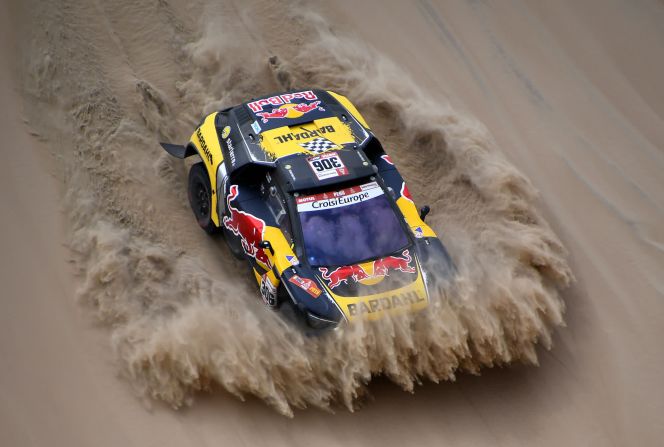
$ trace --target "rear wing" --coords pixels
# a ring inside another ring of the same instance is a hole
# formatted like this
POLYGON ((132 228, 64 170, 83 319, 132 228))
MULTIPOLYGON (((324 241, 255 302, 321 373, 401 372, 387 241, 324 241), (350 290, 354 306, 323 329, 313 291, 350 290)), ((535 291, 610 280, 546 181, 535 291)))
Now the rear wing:
POLYGON ((186 146, 160 142, 160 144, 165 151, 176 158, 183 159, 189 156, 197 154, 195 150, 189 146, 186 146))

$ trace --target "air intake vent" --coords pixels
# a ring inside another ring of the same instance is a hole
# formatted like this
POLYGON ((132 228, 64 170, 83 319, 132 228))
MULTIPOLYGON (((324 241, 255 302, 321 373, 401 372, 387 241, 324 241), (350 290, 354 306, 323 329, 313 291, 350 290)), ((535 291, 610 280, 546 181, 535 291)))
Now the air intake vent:
POLYGON ((240 126, 246 123, 248 123, 252 121, 252 117, 251 116, 244 106, 240 106, 240 107, 234 109, 234 111, 236 115, 238 123, 240 126))

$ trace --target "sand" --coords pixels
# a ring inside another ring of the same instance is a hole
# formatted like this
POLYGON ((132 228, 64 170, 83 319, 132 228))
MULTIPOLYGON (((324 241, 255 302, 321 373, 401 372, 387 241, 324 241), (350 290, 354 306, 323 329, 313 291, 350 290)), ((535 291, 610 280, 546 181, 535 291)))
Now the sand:
POLYGON ((0 340, 0 445, 262 445, 266 444, 379 445, 655 445, 664 434, 664 394, 658 380, 664 367, 656 347, 663 334, 664 199, 664 97, 657 81, 664 78, 664 7, 657 1, 451 3, 422 0, 418 2, 341 2, 274 8, 270 2, 160 2, 152 4, 80 2, 3 2, 0 86, 4 156, 0 202, 2 225, 0 340), (346 93, 360 108, 403 170, 417 201, 433 204, 432 221, 462 268, 458 299, 420 331, 388 324, 389 332, 359 332, 332 347, 295 336, 250 300, 253 291, 221 243, 212 243, 193 225, 183 192, 185 169, 159 153, 156 140, 182 141, 202 114, 260 92, 301 85, 325 85, 346 93), (380 370, 386 375, 364 386, 367 376, 380 370), (279 342, 280 350, 264 342, 265 335, 279 342))

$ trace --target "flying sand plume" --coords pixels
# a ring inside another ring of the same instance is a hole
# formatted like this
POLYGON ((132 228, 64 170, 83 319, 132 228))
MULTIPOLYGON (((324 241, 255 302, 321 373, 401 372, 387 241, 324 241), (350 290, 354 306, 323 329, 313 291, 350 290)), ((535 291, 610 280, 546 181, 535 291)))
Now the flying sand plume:
MULTIPOLYGON (((79 54, 64 58, 53 44, 47 72, 58 78, 59 94, 69 99, 57 105, 67 112, 66 122, 77 130, 72 143, 76 150, 61 153, 66 174, 66 201, 72 226, 71 244, 83 281, 79 296, 110 329, 122 374, 144 395, 163 400, 176 407, 190 402, 194 392, 219 386, 240 397, 251 394, 263 399, 284 415, 292 415, 293 408, 339 404, 351 409, 372 378, 381 373, 410 392, 420 380, 454 380, 457 371, 479 372, 481 368, 514 362, 537 363, 536 344, 550 348, 552 329, 563 324, 564 305, 558 292, 572 280, 564 249, 534 206, 538 196, 530 182, 503 158, 483 125, 424 95, 394 63, 357 41, 336 35, 321 16, 300 6, 269 12, 251 5, 238 14, 252 16, 251 40, 238 20, 211 6, 203 18, 202 35, 193 38, 184 28, 179 56, 186 67, 176 86, 180 97, 170 97, 146 80, 130 80, 99 71, 92 76, 83 71, 72 83, 72 66, 98 58, 107 49, 94 47, 78 36, 79 54), (430 222, 448 248, 458 268, 458 276, 439 304, 421 315, 386 319, 377 324, 357 324, 320 338, 306 338, 276 315, 262 308, 254 284, 236 279, 248 275, 223 247, 200 235, 184 199, 186 169, 159 152, 157 136, 184 137, 202 115, 272 90, 317 87, 342 92, 356 104, 402 171, 417 202, 433 204, 430 222), (276 14, 287 14, 292 33, 275 38, 276 14)), ((52 101, 54 84, 38 79, 27 86, 44 101, 52 101)))

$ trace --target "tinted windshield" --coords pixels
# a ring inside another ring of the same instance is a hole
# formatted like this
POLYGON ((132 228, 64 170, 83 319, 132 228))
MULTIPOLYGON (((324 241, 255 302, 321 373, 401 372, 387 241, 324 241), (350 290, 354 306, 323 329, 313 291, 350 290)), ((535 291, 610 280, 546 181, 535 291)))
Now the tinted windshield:
POLYGON ((338 191, 309 196, 297 197, 298 211, 303 232, 306 255, 311 266, 337 266, 354 264, 365 260, 387 256, 396 251, 404 248, 408 243, 408 239, 394 211, 379 185, 375 181, 367 184, 338 191))

